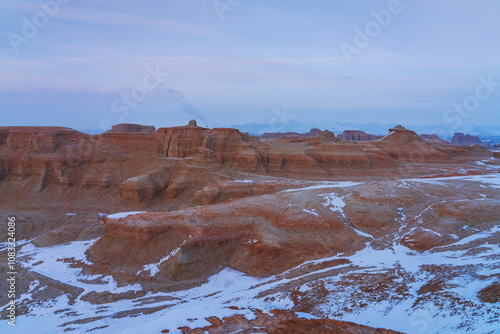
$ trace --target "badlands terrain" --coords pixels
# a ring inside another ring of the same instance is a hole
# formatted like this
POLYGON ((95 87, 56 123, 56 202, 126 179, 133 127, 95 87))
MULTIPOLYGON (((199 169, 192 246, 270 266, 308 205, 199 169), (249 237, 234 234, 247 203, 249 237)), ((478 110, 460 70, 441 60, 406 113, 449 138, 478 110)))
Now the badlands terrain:
POLYGON ((0 127, 0 208, 2 223, 0 251, 0 304, 1 310, 0 333, 445 333, 500 333, 500 154, 478 145, 454 146, 434 136, 425 140, 416 133, 399 126, 389 130, 386 137, 355 142, 341 140, 328 130, 305 137, 260 139, 229 128, 205 129, 192 122, 187 126, 160 128, 128 124, 119 125, 104 134, 90 135, 66 128, 50 127, 0 127), (8 217, 16 217, 15 327, 9 324, 9 299, 7 224, 8 217))

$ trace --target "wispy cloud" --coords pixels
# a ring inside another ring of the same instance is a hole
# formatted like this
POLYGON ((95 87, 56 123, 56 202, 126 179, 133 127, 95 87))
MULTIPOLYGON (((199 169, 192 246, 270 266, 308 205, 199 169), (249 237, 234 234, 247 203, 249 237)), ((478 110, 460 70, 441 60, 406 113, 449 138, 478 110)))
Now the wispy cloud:
MULTIPOLYGON (((58 18, 70 21, 95 25, 99 25, 121 27, 127 27, 158 30, 161 31, 166 31, 179 34, 197 36, 212 37, 223 36, 211 26, 207 25, 203 26, 198 26, 177 21, 144 16, 135 14, 131 12, 127 13, 123 13, 109 10, 108 11, 86 8, 75 1, 65 5, 60 5, 63 9, 58 14, 58 18)), ((2 4, 5 10, 20 12, 26 14, 32 14, 41 9, 37 3, 31 2, 5 0, 2 4)))
MULTIPOLYGON (((109 113, 109 99, 129 90, 142 81, 145 66, 159 66, 170 73, 165 86, 156 90, 134 114, 138 122, 147 115, 162 115, 168 105, 169 87, 174 87, 185 95, 175 106, 178 117, 210 118, 210 123, 232 124, 239 122, 238 118, 250 119, 258 114, 257 109, 265 114, 278 105, 304 110, 304 117, 329 117, 334 110, 343 115, 377 121, 374 111, 391 110, 398 113, 398 117, 421 118, 426 112, 439 115, 444 108, 474 89, 478 76, 492 73, 498 78, 500 44, 493 42, 500 27, 500 3, 496 0, 473 1, 465 0, 429 2, 412 1, 403 14, 366 48, 351 66, 347 64, 338 47, 339 42, 353 37, 355 27, 363 25, 370 16, 370 11, 383 9, 388 1, 287 1, 249 0, 242 2, 227 20, 221 22, 214 10, 212 0, 150 1, 75 0, 63 5, 57 15, 15 55, 6 35, 10 31, 22 34, 23 16, 29 19, 40 9, 38 0, 4 0, 0 4, 0 31, 5 36, 0 41, 0 109, 20 110, 12 118, 31 119, 39 105, 45 112, 44 117, 58 121, 63 113, 83 105, 74 103, 73 95, 86 102, 84 110, 109 113), (43 100, 45 104, 21 101, 30 99, 43 100), (52 112, 53 105, 58 105, 61 113, 52 112), (324 110, 322 115, 309 110, 324 110)), ((499 96, 493 96, 483 108, 475 113, 471 121, 489 123, 498 119, 499 96)))
POLYGON ((174 33, 198 36, 212 37, 221 35, 216 30, 209 26, 196 26, 170 20, 139 16, 127 13, 120 13, 90 9, 71 7, 61 13, 61 18, 73 21, 122 27, 135 27, 168 31, 174 33))

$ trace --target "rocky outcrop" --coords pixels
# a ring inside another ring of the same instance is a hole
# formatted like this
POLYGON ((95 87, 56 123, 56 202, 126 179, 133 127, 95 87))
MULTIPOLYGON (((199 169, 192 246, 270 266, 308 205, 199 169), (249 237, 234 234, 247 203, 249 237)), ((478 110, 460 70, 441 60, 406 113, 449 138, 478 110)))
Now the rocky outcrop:
POLYGON ((27 205, 46 204, 45 195, 50 196, 55 202, 81 206, 100 205, 104 207, 134 202, 137 208, 160 205, 188 207, 200 203, 212 203, 220 198, 228 199, 229 194, 252 193, 252 186, 241 184, 242 191, 218 191, 220 182, 238 178, 236 174, 241 172, 259 175, 326 180, 339 177, 362 178, 369 173, 374 177, 380 177, 394 170, 406 170, 404 177, 429 173, 425 164, 437 164, 491 157, 491 152, 477 145, 468 147, 448 145, 425 141, 412 131, 397 127, 381 140, 358 142, 338 142, 333 133, 316 129, 298 139, 284 139, 259 141, 235 129, 225 128, 208 129, 200 127, 193 122, 186 126, 163 128, 154 131, 153 127, 121 123, 108 132, 93 136, 66 128, 50 127, 0 127, 0 192, 10 192, 1 201, 12 204, 27 205), (403 168, 410 163, 413 169, 403 168), (102 199, 96 201, 97 193, 102 199))
POLYGON ((390 330, 382 329, 377 329, 360 325, 350 322, 339 321, 331 319, 306 319, 298 317, 293 311, 276 309, 271 310, 268 314, 256 309, 251 309, 254 314, 251 321, 242 314, 238 314, 221 319, 214 316, 205 319, 212 325, 201 328, 192 329, 186 326, 179 328, 183 334, 214 333, 218 333, 222 334, 229 333, 255 333, 257 327, 260 333, 264 329, 266 333, 273 334, 306 333, 339 334, 394 334, 401 333, 390 330))
MULTIPOLYGON (((184 284, 202 281, 227 266, 252 276, 263 277, 279 273, 304 261, 322 254, 334 254, 341 250, 349 252, 362 248, 367 238, 359 235, 350 227, 344 223, 340 215, 325 208, 316 210, 321 217, 309 214, 300 208, 292 208, 283 202, 283 198, 298 199, 302 197, 297 191, 281 195, 269 195, 270 197, 248 197, 218 204, 177 211, 139 214, 122 219, 103 218, 107 233, 92 246, 88 253, 91 260, 96 263, 104 261, 108 264, 107 270, 115 274, 127 272, 136 273, 149 263, 159 262, 159 272, 152 275, 149 271, 145 271, 136 277, 137 280, 152 279, 157 283, 184 284), (315 248, 310 248, 311 242, 315 244, 315 248), (165 254, 172 254, 166 260, 165 254)), ((219 195, 215 189, 203 189, 215 196, 219 195)))
POLYGON ((449 154, 446 153, 425 142, 420 136, 413 131, 405 129, 404 127, 398 126, 389 130, 389 134, 382 139, 375 141, 372 145, 382 150, 393 160, 410 162, 414 163, 431 162, 443 161, 450 158, 449 154))
POLYGON ((322 132, 320 129, 314 128, 308 132, 303 134, 293 133, 287 133, 283 134, 278 138, 283 139, 294 139, 311 138, 320 136, 321 132, 322 132))
MULTIPOLYGON (((128 272, 131 280, 145 280, 168 285, 199 283, 226 266, 254 277, 264 277, 281 273, 309 260, 327 257, 338 252, 350 253, 364 248, 367 241, 374 240, 374 246, 385 248, 396 240, 410 249, 421 252, 440 246, 451 244, 472 231, 464 230, 463 226, 477 227, 480 220, 482 228, 493 225, 497 218, 493 213, 497 211, 499 204, 493 200, 481 201, 482 196, 474 195, 477 188, 473 183, 462 186, 458 192, 454 185, 447 187, 423 182, 413 182, 411 187, 400 187, 398 181, 373 182, 352 187, 327 189, 318 186, 299 190, 274 193, 267 188, 269 195, 244 197, 212 205, 203 205, 224 196, 225 187, 206 187, 197 193, 208 200, 200 206, 178 211, 139 214, 119 219, 103 218, 106 232, 89 250, 89 259, 95 263, 106 262, 108 272, 119 276, 128 272), (158 263, 157 274, 141 269, 152 263, 158 263), (393 218, 399 216, 404 217, 399 220, 393 218), (132 274, 142 272, 137 277, 132 274)), ((483 189, 484 196, 491 196, 493 192, 483 189)), ((239 196, 245 196, 244 191, 239 196)))
POLYGON ((112 126, 112 129, 107 132, 138 132, 142 133, 153 134, 156 130, 154 126, 148 126, 136 124, 120 124, 112 126))
POLYGON ((369 152, 360 147, 345 143, 331 145, 325 144, 316 145, 312 148, 308 149, 305 153, 315 161, 320 168, 330 174, 335 174, 336 171, 341 170, 357 169, 366 170, 371 167, 385 165, 389 164, 389 158, 387 157, 369 152))
POLYGON ((275 133, 267 133, 267 132, 259 136, 260 139, 293 139, 310 138, 317 137, 320 135, 321 131, 320 129, 314 128, 309 131, 309 132, 302 134, 297 132, 275 133))
POLYGON ((452 146, 453 145, 462 146, 470 146, 476 144, 483 145, 483 144, 479 137, 468 134, 459 133, 455 133, 451 141, 452 146))
POLYGON ((439 145, 450 145, 450 143, 442 139, 438 136, 435 134, 427 135, 429 134, 422 134, 421 136, 424 141, 431 143, 433 143, 439 145))
POLYGON ((353 142, 366 141, 373 141, 377 139, 375 135, 365 133, 364 131, 356 130, 344 130, 343 133, 338 135, 337 138, 342 141, 349 141, 353 142))
POLYGON ((325 139, 331 140, 335 139, 335 134, 332 132, 328 130, 324 130, 319 132, 318 137, 325 139))
POLYGON ((494 283, 485 288, 484 288, 477 293, 478 298, 482 301, 484 302, 491 303, 496 303, 500 302, 500 283, 498 282, 494 282, 494 283))
POLYGON ((18 152, 44 154, 54 153, 59 149, 66 145, 81 145, 80 140, 88 140, 90 136, 72 129, 59 127, 0 127, 0 146, 3 154, 14 153, 18 152))

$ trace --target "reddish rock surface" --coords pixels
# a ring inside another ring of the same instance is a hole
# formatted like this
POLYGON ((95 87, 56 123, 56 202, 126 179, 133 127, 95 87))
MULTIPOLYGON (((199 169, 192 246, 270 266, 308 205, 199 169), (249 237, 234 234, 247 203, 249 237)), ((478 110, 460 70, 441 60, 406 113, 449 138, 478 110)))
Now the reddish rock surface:
POLYGON ((153 134, 156 130, 154 126, 149 126, 134 124, 118 124, 111 127, 113 128, 107 132, 139 132, 144 133, 153 134))
POLYGON ((60 208, 68 207, 93 208, 97 210, 113 211, 126 205, 131 209, 141 209, 157 207, 180 208, 216 203, 230 199, 276 191, 276 187, 262 183, 226 183, 230 181, 249 177, 239 173, 289 178, 330 180, 347 179, 391 179, 432 174, 444 164, 460 164, 469 160, 491 157, 492 153, 478 145, 465 147, 427 143, 412 131, 398 128, 380 140, 356 143, 332 141, 327 135, 293 140, 282 139, 259 142, 235 129, 206 129, 192 124, 188 126, 161 128, 154 132, 151 127, 129 124, 118 125, 111 131, 93 136, 66 128, 50 127, 0 127, 0 193, 9 195, 0 197, 0 203, 13 208, 31 209, 37 206, 48 206, 47 197, 60 208))
MULTIPOLYGON (((178 211, 140 214, 122 219, 114 219, 104 218, 106 233, 89 251, 90 258, 95 264, 105 260, 109 265, 108 269, 115 272, 136 272, 146 264, 154 262, 177 249, 176 255, 159 267, 161 272, 153 277, 158 282, 174 282, 204 279, 227 266, 255 277, 264 277, 284 271, 309 259, 324 255, 330 255, 342 251, 350 252, 363 248, 366 238, 359 235, 344 223, 341 216, 326 209, 317 209, 325 215, 320 218, 284 204, 284 199, 300 200, 301 193, 290 192, 282 195, 276 194, 269 198, 249 197, 208 206, 204 206, 178 211), (310 247, 312 241, 315 245, 314 249, 310 247)), ((150 272, 145 272, 142 277, 149 280, 150 272)))
POLYGON ((314 128, 309 131, 309 132, 303 134, 297 133, 299 132, 273 133, 267 133, 267 132, 259 136, 260 139, 293 139, 310 138, 319 136, 322 131, 320 129, 314 128))
MULTIPOLYGON (((473 177, 496 172, 495 159, 482 160, 493 154, 480 145, 465 147, 426 141, 414 132, 398 126, 380 140, 355 143, 337 141, 327 132, 306 138, 257 140, 234 129, 205 129, 192 122, 187 126, 157 129, 125 124, 105 133, 93 136, 66 128, 46 127, 0 127, 0 207, 3 213, 18 217, 17 234, 33 247, 25 249, 23 261, 29 262, 31 257, 74 241, 93 240, 81 252, 89 262, 72 259, 73 254, 57 254, 83 273, 74 282, 87 286, 95 279, 85 274, 107 275, 107 283, 113 278, 117 285, 101 292, 85 290, 44 276, 47 268, 34 262, 20 269, 20 295, 35 289, 37 302, 45 308, 44 301, 68 294, 71 306, 78 299, 94 305, 111 303, 124 299, 134 300, 134 309, 113 313, 111 306, 102 317, 129 317, 171 307, 157 301, 166 296, 154 296, 150 310, 139 307, 149 292, 168 292, 182 290, 209 282, 210 276, 228 268, 238 271, 242 281, 249 277, 268 278, 266 287, 247 287, 261 303, 287 303, 295 312, 306 312, 325 319, 319 320, 298 319, 289 314, 277 322, 270 318, 261 324, 270 332, 324 332, 350 330, 361 333, 385 332, 327 319, 361 312, 368 303, 376 305, 388 300, 395 305, 415 292, 406 305, 417 305, 435 296, 442 311, 450 307, 441 300, 463 303, 452 312, 468 310, 463 326, 469 326, 474 316, 495 317, 495 312, 480 305, 482 314, 467 299, 451 300, 446 288, 466 280, 452 281, 456 272, 480 278, 481 288, 476 297, 483 303, 497 303, 498 284, 484 274, 490 268, 480 268, 482 261, 492 261, 490 256, 463 266, 459 260, 455 269, 423 265, 421 270, 408 274, 398 267, 382 267, 380 272, 372 271, 379 261, 355 259, 364 250, 390 250, 405 246, 401 256, 427 258, 439 251, 465 250, 473 255, 499 242, 498 224, 499 196, 494 183, 474 181, 473 177), (116 219, 99 214, 136 210, 149 212, 116 219), (114 291, 133 284, 141 284, 142 290, 114 291), (331 183, 343 180, 356 181, 360 184, 331 183), (447 176, 460 176, 454 181, 441 180, 447 176), (427 277, 434 274, 429 282, 414 283, 427 277), (478 241, 485 230, 486 244, 478 241), (29 287, 36 280, 42 283, 39 287, 29 287), (334 303, 338 307, 334 313, 328 313, 334 303), (462 244, 455 241, 473 237, 462 244), (412 281, 418 289, 408 288, 412 281)), ((235 314, 230 320, 212 318, 213 331, 244 330, 253 323, 235 314)), ((63 320, 62 326, 69 330, 80 321, 99 322, 102 318, 75 319, 72 312, 74 322, 63 320)), ((29 297, 22 302, 19 314, 29 314, 32 301, 29 297)), ((62 261, 48 256, 39 261, 60 265, 62 261)), ((181 305, 197 298, 172 296, 181 305)), ((221 288, 216 284, 211 288, 216 302, 221 288)), ((8 303, 4 294, 0 302, 8 303)))
MULTIPOLYGON (((368 183, 348 188, 333 188, 332 202, 337 204, 341 197, 346 206, 342 210, 329 208, 329 189, 316 189, 281 192, 264 196, 250 196, 226 201, 219 204, 206 205, 177 211, 139 214, 121 219, 103 218, 106 233, 88 251, 89 258, 95 263, 105 262, 109 265, 106 269, 115 274, 136 273, 145 265, 157 262, 168 254, 174 254, 159 266, 159 272, 152 277, 156 283, 182 284, 198 283, 227 266, 254 277, 265 277, 283 272, 309 260, 330 256, 339 252, 351 253, 364 248, 366 242, 373 238, 378 246, 384 248, 392 244, 396 234, 398 242, 409 248, 420 252, 455 242, 458 235, 464 237, 462 226, 474 226, 479 219, 483 225, 495 223, 495 212, 500 209, 498 202, 473 200, 469 202, 463 199, 474 193, 475 185, 462 186, 459 192, 431 184, 413 184, 412 188, 398 186, 398 181, 379 181, 376 186, 368 183), (398 206, 405 213, 404 230, 394 218, 398 216, 398 206)), ((232 184, 228 183, 220 188, 207 188, 200 191, 208 202, 216 202, 232 184)), ((133 278, 140 281, 150 281, 151 274, 146 271, 133 278)), ((483 196, 492 196, 490 192, 483 190, 483 196)))
POLYGON ((338 334, 396 334, 401 332, 383 329, 376 329, 366 326, 359 325, 351 322, 338 321, 331 319, 307 319, 299 318, 293 311, 275 309, 270 311, 270 315, 254 308, 255 319, 249 320, 243 315, 239 314, 221 319, 217 317, 211 317, 206 319, 212 325, 201 328, 192 329, 186 326, 180 328, 183 334, 199 334, 208 333, 215 334, 238 333, 258 333, 281 334, 299 333, 338 334))
POLYGON ((482 145, 483 144, 479 137, 468 134, 459 133, 455 133, 451 141, 452 146, 453 145, 462 146, 470 146, 476 144, 482 145))
POLYGON ((438 136, 435 134, 427 135, 429 134, 422 134, 421 136, 426 142, 433 143, 439 145, 450 145, 450 143, 442 139, 438 136))
POLYGON ((487 287, 479 291, 477 295, 480 300, 489 303, 496 303, 500 302, 500 283, 498 282, 494 282, 494 283, 487 287))
POLYGON ((364 131, 356 130, 344 130, 343 133, 338 135, 337 138, 342 141, 349 141, 353 142, 366 141, 373 141, 377 139, 375 135, 365 133, 364 131))

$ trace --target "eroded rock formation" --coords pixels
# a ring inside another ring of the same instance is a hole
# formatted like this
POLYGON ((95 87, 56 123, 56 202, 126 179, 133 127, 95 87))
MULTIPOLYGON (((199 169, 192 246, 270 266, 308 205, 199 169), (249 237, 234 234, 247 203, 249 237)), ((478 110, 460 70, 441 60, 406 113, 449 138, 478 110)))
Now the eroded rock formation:
POLYGON ((375 135, 365 133, 364 131, 356 130, 344 130, 343 133, 338 135, 337 138, 342 141, 349 141, 353 142, 366 141, 373 141, 377 139, 375 135))
MULTIPOLYGON (((210 129, 199 127, 193 123, 187 126, 155 129, 138 125, 122 124, 105 133, 93 136, 69 129, 50 127, 0 127, 0 186, 7 191, 14 189, 9 197, 4 197, 3 202, 21 204, 29 202, 31 206, 45 201, 39 194, 50 193, 55 202, 69 204, 78 202, 83 205, 95 200, 96 195, 100 197, 103 205, 119 205, 124 202, 143 203, 144 199, 157 204, 174 199, 184 193, 182 202, 204 188, 219 188, 218 183, 231 178, 226 171, 286 177, 327 179, 342 177, 359 177, 361 171, 370 170, 374 177, 384 176, 389 170, 401 170, 405 164, 411 164, 413 174, 426 173, 423 163, 447 163, 492 156, 491 152, 478 146, 462 147, 425 141, 412 131, 396 127, 385 137, 376 141, 355 143, 334 141, 332 135, 325 132, 313 131, 316 136, 298 139, 282 139, 259 142, 235 129, 222 128, 210 129)), ((217 191, 212 190, 208 197, 218 198, 217 191)))
MULTIPOLYGON (((19 218, 16 232, 22 240, 19 251, 19 316, 49 315, 59 330, 87 332, 112 329, 107 321, 155 313, 155 319, 167 322, 170 310, 180 316, 193 307, 209 319, 212 303, 222 309, 236 302, 269 310, 279 307, 324 318, 320 320, 301 319, 283 310, 272 319, 255 311, 257 322, 243 318, 237 309, 227 317, 211 318, 209 329, 183 327, 186 332, 241 330, 260 324, 270 332, 349 330, 361 333, 385 332, 329 319, 370 313, 383 303, 383 308, 368 326, 397 328, 376 322, 379 314, 390 312, 407 317, 410 324, 397 324, 414 331, 412 314, 428 306, 443 318, 455 318, 453 326, 477 332, 476 322, 488 328, 500 314, 495 304, 498 299, 498 285, 489 270, 498 266, 495 245, 499 244, 498 218, 499 206, 497 161, 482 145, 459 146, 426 140, 399 125, 379 140, 360 142, 340 142, 329 132, 318 132, 310 137, 272 139, 259 141, 234 129, 206 129, 191 122, 186 126, 157 129, 131 124, 118 125, 108 132, 93 136, 66 128, 0 127, 0 207, 5 214, 19 218), (120 216, 105 216, 110 213, 136 210, 148 212, 120 216), (462 294, 471 280, 477 292, 462 294)), ((0 300, 4 306, 9 302, 4 294, 0 300)), ((161 322, 155 329, 168 330, 161 322)), ((5 262, 0 273, 7 273, 5 262)), ((0 251, 6 259, 7 248, 0 251)))
POLYGON ((470 146, 475 144, 482 145, 484 145, 483 144, 479 137, 468 134, 459 133, 455 133, 451 141, 452 146, 453 145, 464 146, 470 146))
POLYGON ((220 334, 240 332, 243 333, 257 333, 264 329, 266 333, 273 334, 307 333, 328 334, 398 334, 399 332, 383 329, 376 329, 366 326, 361 326, 353 323, 337 321, 332 319, 306 319, 298 317, 293 311, 275 309, 270 311, 270 315, 254 308, 254 319, 248 320, 243 314, 238 314, 221 319, 217 317, 211 317, 206 319, 212 325, 201 328, 192 329, 186 326, 180 328, 183 334, 190 334, 207 333, 220 334))
POLYGON ((438 136, 435 134, 427 135, 429 134, 422 134, 421 137, 427 142, 437 144, 442 146, 445 145, 449 145, 450 143, 442 139, 438 136))

